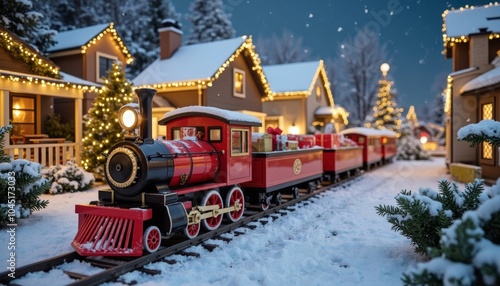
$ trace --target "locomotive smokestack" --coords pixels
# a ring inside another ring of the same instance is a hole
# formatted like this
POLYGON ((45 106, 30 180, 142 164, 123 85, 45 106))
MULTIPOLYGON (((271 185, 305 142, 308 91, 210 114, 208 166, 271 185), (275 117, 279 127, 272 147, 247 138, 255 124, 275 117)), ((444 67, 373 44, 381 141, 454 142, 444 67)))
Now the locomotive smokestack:
POLYGON ((140 126, 139 134, 140 138, 144 139, 152 137, 152 99, 156 93, 156 89, 146 88, 139 89, 134 89, 139 99, 139 107, 142 118, 140 126))

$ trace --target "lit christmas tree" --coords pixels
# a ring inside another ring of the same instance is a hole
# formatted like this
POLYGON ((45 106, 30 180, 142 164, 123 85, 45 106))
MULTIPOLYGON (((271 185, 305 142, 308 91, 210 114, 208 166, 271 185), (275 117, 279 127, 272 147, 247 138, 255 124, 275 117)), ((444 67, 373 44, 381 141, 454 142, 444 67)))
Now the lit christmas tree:
POLYGON ((418 122, 418 121, 414 106, 410 106, 409 110, 406 116, 406 119, 409 124, 414 127, 416 127, 419 125, 418 122))
POLYGON ((373 118, 365 126, 374 128, 379 129, 388 129, 395 132, 399 135, 402 121, 401 116, 402 109, 397 107, 396 103, 393 97, 393 93, 391 89, 393 82, 387 80, 386 76, 389 69, 389 65, 385 63, 381 65, 381 70, 383 74, 383 79, 379 83, 379 91, 378 98, 376 104, 373 108, 374 112, 373 118))
POLYGON ((104 176, 104 170, 105 156, 112 145, 122 140, 124 132, 118 122, 118 110, 125 104, 132 102, 133 94, 131 83, 126 80, 121 64, 117 63, 113 63, 111 70, 108 71, 108 76, 105 80, 105 85, 95 101, 93 106, 84 117, 84 132, 82 158, 82 166, 87 170, 95 173, 100 176, 104 176))

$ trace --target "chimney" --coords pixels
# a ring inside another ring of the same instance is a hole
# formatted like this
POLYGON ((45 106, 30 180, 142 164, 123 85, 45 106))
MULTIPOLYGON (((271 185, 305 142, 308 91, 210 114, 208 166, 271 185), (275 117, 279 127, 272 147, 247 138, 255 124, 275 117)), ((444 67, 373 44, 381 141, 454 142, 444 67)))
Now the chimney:
POLYGON ((182 34, 181 27, 180 23, 172 19, 164 19, 162 22, 162 26, 158 29, 160 41, 160 58, 161 60, 165 59, 170 58, 177 49, 181 46, 182 38, 182 34))
POLYGON ((469 48, 469 67, 477 67, 481 69, 489 66, 489 37, 491 33, 487 28, 479 28, 479 33, 474 33, 469 35, 470 39, 469 48))

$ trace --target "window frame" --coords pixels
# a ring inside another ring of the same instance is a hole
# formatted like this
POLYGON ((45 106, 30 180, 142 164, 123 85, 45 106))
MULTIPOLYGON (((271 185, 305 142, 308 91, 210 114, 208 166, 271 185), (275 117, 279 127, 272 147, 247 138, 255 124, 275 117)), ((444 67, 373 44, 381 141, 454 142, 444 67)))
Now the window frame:
MULTIPOLYGON (((478 150, 479 152, 478 156, 479 158, 479 163, 481 164, 494 166, 496 162, 495 158, 498 156, 495 151, 495 147, 491 145, 486 145, 490 143, 484 142, 482 142, 479 146, 478 150), (491 151, 491 158, 485 158, 485 152, 484 154, 485 148, 485 147, 489 148, 491 151)), ((479 102, 479 120, 484 120, 491 119, 495 120, 495 98, 486 98, 488 99, 484 99, 479 102), (491 105, 491 116, 487 118, 485 117, 484 110, 483 108, 487 105, 491 105)))
POLYGON ((119 61, 117 56, 115 56, 108 54, 100 52, 96 52, 96 82, 103 83, 105 83, 105 80, 102 79, 107 77, 107 72, 111 67, 113 62, 117 62, 119 61), (107 60, 111 61, 111 66, 106 70, 104 75, 101 75, 100 67, 101 61, 101 57, 107 60))
POLYGON ((237 68, 233 68, 233 96, 235 97, 242 98, 246 98, 246 76, 245 71, 242 70, 237 68), (237 91, 237 85, 236 87, 237 79, 237 75, 240 74, 242 75, 241 84, 242 82, 241 92, 239 91, 237 91))
MULTIPOLYGON (((10 99, 10 119, 13 125, 22 126, 32 126, 33 132, 31 133, 24 133, 27 134, 36 134, 37 132, 37 102, 36 97, 30 96, 29 95, 11 94, 10 99), (26 108, 28 107, 16 109, 17 110, 21 112, 32 112, 33 114, 33 122, 27 122, 29 123, 24 122, 14 121, 14 99, 17 98, 23 98, 27 99, 32 100, 33 104, 33 108, 26 108)), ((14 134, 13 132, 13 135, 25 135, 23 134, 14 134)))
POLYGON ((230 153, 231 157, 242 156, 248 156, 250 153, 249 140, 250 140, 249 136, 250 132, 248 129, 240 128, 231 128, 230 131, 230 153), (240 151, 235 150, 233 147, 233 141, 234 143, 233 134, 235 132, 240 132, 240 140, 239 145, 241 146, 240 151), (245 136, 242 135, 244 134, 245 136))

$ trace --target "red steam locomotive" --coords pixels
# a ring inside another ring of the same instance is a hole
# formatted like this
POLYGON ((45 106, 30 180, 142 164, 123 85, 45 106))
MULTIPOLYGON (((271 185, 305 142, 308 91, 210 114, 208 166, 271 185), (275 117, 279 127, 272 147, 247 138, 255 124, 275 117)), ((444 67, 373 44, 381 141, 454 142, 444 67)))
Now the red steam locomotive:
MULTIPOLYGON (((75 206, 75 211, 79 216, 78 231, 72 243, 73 248, 80 254, 86 256, 140 256, 144 251, 155 252, 160 247, 162 238, 182 231, 189 239, 198 236, 202 225, 206 230, 214 230, 220 226, 224 217, 233 222, 241 219, 248 204, 257 205, 266 210, 271 204, 280 204, 282 193, 298 196, 298 188, 304 186, 311 192, 323 178, 331 179, 372 164, 364 153, 372 153, 371 146, 362 143, 370 140, 356 140, 362 146, 355 146, 338 148, 332 142, 339 139, 338 135, 320 135, 318 146, 306 149, 260 152, 252 152, 252 127, 262 125, 257 118, 237 112, 210 107, 197 106, 183 107, 167 113, 158 123, 166 126, 167 140, 152 140, 151 135, 151 103, 156 91, 152 89, 136 89, 140 104, 127 104, 119 112, 120 123, 128 132, 124 141, 117 143, 109 150, 105 166, 105 176, 111 189, 99 191, 98 201, 75 206), (135 133, 139 126, 139 134, 135 133)), ((390 152, 376 151, 380 162, 389 159, 390 152)), ((392 150, 387 141, 380 134, 378 144, 392 150)))

